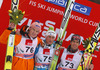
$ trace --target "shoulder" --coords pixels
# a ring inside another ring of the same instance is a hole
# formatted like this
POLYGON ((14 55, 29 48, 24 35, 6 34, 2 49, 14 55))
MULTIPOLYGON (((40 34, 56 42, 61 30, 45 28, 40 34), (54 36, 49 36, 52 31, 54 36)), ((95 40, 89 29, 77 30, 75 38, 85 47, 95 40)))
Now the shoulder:
POLYGON ((79 50, 78 53, 81 55, 83 55, 84 51, 79 50))
POLYGON ((65 48, 63 52, 68 52, 67 48, 65 48))
POLYGON ((37 38, 39 40, 43 40, 38 37, 37 38))
POLYGON ((38 44, 42 43, 40 44, 43 44, 43 40, 38 37, 37 36, 38 44))
POLYGON ((53 45, 53 48, 57 47, 55 45, 55 43, 57 41, 54 41, 52 45, 53 45))

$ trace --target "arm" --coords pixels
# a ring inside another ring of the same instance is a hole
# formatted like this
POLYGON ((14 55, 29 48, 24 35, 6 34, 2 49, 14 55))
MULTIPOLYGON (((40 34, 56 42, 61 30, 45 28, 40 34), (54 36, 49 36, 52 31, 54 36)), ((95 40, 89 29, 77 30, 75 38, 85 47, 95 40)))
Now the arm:
MULTIPOLYGON (((7 44, 8 38, 11 32, 15 25, 12 23, 10 23, 8 29, 7 29, 1 34, 0 39, 0 43, 7 44)), ((22 36, 20 35, 15 35, 15 39, 16 37, 15 41, 15 45, 19 44, 20 41, 22 36)))
POLYGON ((37 36, 38 42, 38 46, 40 44, 43 48, 45 44, 43 40, 42 40, 38 37, 37 36))
POLYGON ((7 44, 8 36, 10 35, 11 31, 7 29, 1 34, 0 39, 0 43, 5 44, 7 44))
MULTIPOLYGON (((0 39, 0 43, 5 44, 7 44, 8 38, 11 32, 11 31, 7 29, 1 34, 0 39)), ((15 45, 18 45, 20 43, 21 39, 22 36, 20 35, 15 35, 15 45)))

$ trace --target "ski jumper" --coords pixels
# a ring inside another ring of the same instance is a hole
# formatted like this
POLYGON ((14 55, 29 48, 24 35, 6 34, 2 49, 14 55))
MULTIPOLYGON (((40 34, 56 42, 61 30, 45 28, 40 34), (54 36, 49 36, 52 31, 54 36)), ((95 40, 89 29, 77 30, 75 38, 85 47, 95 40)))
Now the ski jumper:
POLYGON ((46 46, 47 48, 44 47, 43 49, 40 44, 36 50, 35 55, 35 63, 34 67, 35 65, 34 70, 48 70, 50 62, 52 59, 54 48, 54 44, 50 45, 52 46, 46 46))
MULTIPOLYGON (((23 35, 17 35, 16 33, 15 38, 15 46, 13 60, 12 66, 12 70, 33 70, 34 66, 34 58, 33 58, 36 46, 40 43, 42 43, 42 40, 38 37, 37 37, 34 39, 33 40, 27 37, 21 36, 23 35)), ((11 32, 10 30, 6 29, 2 34, 0 37, 0 42, 4 44, 7 44, 8 37, 11 32)))

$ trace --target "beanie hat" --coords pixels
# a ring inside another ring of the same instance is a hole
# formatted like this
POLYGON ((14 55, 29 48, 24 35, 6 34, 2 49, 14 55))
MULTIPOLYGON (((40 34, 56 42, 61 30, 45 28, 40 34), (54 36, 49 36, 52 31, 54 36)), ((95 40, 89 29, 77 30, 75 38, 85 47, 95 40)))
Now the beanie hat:
POLYGON ((29 31, 31 28, 38 29, 40 32, 41 30, 41 24, 38 22, 37 21, 33 22, 29 27, 29 31))
POLYGON ((54 36, 56 39, 56 32, 55 32, 53 27, 49 27, 48 31, 46 33, 45 37, 47 37, 49 35, 54 36))
POLYGON ((80 41, 79 42, 80 44, 81 39, 79 35, 78 34, 74 34, 71 38, 71 41, 76 40, 80 41))

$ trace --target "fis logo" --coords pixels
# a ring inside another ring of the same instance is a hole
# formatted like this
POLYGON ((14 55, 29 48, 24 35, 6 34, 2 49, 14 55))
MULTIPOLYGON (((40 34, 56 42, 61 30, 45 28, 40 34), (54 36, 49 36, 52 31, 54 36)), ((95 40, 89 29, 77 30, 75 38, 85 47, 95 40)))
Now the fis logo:
POLYGON ((43 49, 43 54, 50 55, 50 49, 43 49))
POLYGON ((67 55, 66 58, 66 60, 72 61, 73 60, 73 56, 75 55, 67 55))
POLYGON ((1 8, 3 1, 4 0, 0 0, 0 8, 1 8))
POLYGON ((32 40, 28 39, 27 39, 25 43, 25 45, 33 46, 32 45, 32 40))

